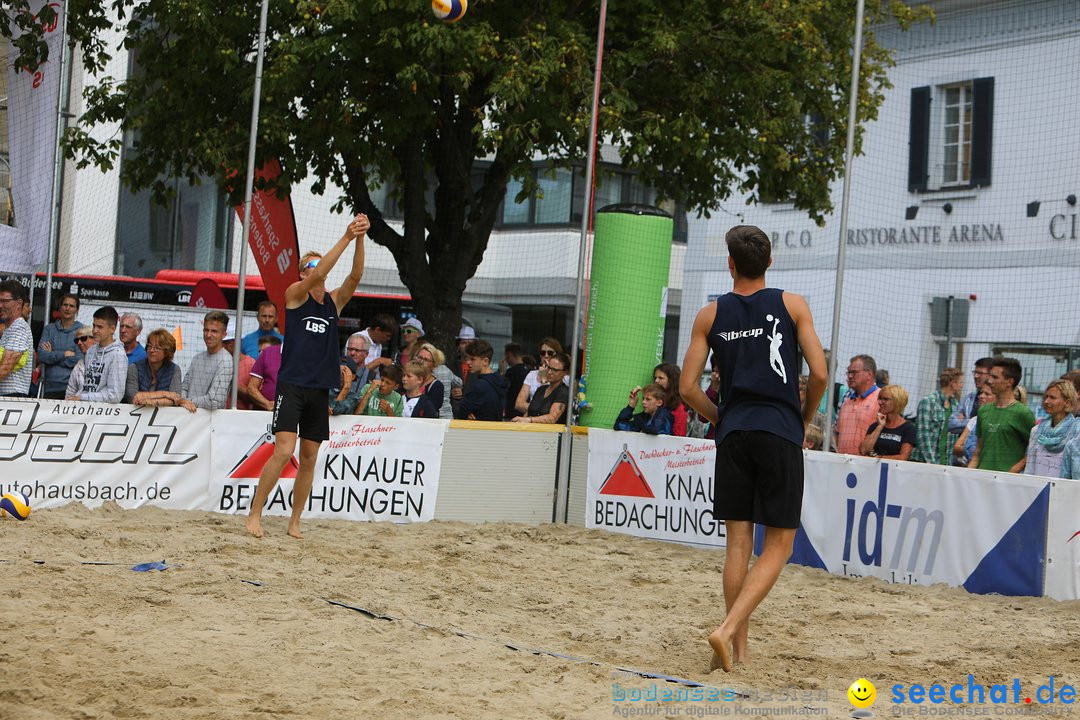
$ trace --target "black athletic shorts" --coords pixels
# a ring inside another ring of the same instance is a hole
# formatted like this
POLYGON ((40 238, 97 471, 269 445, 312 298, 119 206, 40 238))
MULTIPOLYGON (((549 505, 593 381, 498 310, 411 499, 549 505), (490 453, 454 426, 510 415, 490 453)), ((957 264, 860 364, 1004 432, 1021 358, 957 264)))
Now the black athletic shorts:
POLYGON ((804 480, 803 457, 802 448, 769 432, 761 431, 733 431, 727 435, 717 449, 714 476, 714 515, 717 520, 751 521, 769 527, 795 529, 800 521, 804 480))
POLYGON ((304 439, 321 442, 329 439, 329 391, 325 389, 302 387, 279 382, 276 389, 276 396, 272 427, 272 431, 275 435, 278 431, 295 432, 299 429, 298 435, 304 439))

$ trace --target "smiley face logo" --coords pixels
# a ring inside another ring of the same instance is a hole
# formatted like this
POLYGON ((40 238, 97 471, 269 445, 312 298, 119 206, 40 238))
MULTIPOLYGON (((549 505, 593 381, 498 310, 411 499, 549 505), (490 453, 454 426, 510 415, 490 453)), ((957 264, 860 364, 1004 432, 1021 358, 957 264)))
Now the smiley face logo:
POLYGON ((849 700, 854 707, 859 708, 868 708, 876 701, 876 690, 873 684, 864 678, 860 678, 852 683, 847 692, 849 700))

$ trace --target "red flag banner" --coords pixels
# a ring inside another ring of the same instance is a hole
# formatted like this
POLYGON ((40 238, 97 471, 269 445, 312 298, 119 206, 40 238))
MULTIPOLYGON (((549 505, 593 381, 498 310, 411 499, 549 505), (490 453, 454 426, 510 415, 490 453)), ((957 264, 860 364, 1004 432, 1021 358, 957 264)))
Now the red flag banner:
POLYGON ((229 305, 224 293, 216 282, 209 278, 204 277, 197 282, 193 290, 188 304, 192 307, 215 309, 229 309, 229 305))
MULTIPOLYGON (((251 225, 248 241, 263 280, 268 297, 278 308, 279 325, 283 325, 285 314, 285 291, 290 284, 299 280, 299 257, 297 233, 291 198, 279 199, 273 190, 260 190, 256 188, 253 193, 252 202, 251 225)), ((255 173, 258 178, 275 180, 283 173, 278 159, 270 159, 255 173)), ((234 207, 242 220, 244 209, 242 204, 234 207)))

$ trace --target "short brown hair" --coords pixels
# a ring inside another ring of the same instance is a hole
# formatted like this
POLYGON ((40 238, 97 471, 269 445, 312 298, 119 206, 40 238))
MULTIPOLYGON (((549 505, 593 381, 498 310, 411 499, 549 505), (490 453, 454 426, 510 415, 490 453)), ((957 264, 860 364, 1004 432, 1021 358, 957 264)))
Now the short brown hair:
POLYGON ((150 332, 147 336, 147 345, 153 344, 162 348, 165 361, 170 362, 173 360, 176 350, 176 342, 174 336, 168 331, 163 328, 159 328, 150 332))
POLYGON ((963 371, 958 368, 945 368, 939 375, 939 388, 944 388, 963 375, 963 371))
POLYGON ((748 225, 740 225, 732 228, 726 233, 725 240, 729 254, 734 262, 736 272, 741 276, 750 279, 762 278, 769 266, 771 255, 771 242, 766 234, 759 227, 748 225))
POLYGON ((661 385, 654 383, 649 383, 642 389, 643 396, 648 395, 661 401, 661 403, 665 403, 667 399, 667 392, 661 385))
POLYGON ((208 322, 214 322, 222 324, 223 330, 227 333, 229 324, 229 318, 227 314, 220 310, 210 310, 204 317, 203 323, 204 325, 208 322))
POLYGON ((1004 377, 1012 380, 1014 389, 1019 385, 1022 378, 1022 367, 1020 362, 1016 358, 1008 357, 997 357, 993 359, 992 367, 1002 367, 1002 372, 1004 377))
POLYGON ((492 346, 486 341, 480 339, 476 339, 469 342, 464 349, 465 354, 470 357, 485 358, 490 361, 494 354, 492 346))

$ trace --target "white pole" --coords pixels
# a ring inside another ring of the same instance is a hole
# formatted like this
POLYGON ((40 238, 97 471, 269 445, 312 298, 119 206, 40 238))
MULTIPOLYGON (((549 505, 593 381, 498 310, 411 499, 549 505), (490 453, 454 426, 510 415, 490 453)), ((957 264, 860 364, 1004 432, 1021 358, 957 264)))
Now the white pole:
POLYGON ((567 522, 568 506, 568 488, 570 477, 570 452, 572 441, 573 414, 572 409, 577 390, 576 382, 578 349, 588 232, 592 214, 592 188, 597 141, 598 110, 607 0, 601 0, 599 18, 589 141, 585 178, 585 200, 581 224, 574 312, 572 318, 573 329, 570 356, 569 380, 570 384, 567 411, 559 462, 558 482, 556 500, 555 521, 559 521, 558 510, 562 510, 562 521, 567 522))
POLYGON ((850 91, 843 188, 840 222, 830 347, 831 351, 828 370, 828 381, 826 387, 826 429, 823 448, 827 453, 831 448, 833 420, 835 407, 832 398, 832 389, 834 385, 839 345, 841 308, 846 252, 846 242, 858 97, 861 56, 863 47, 862 34, 864 11, 864 0, 858 0, 857 5, 854 40, 852 54, 852 77, 850 91))
POLYGON ((256 71, 254 87, 245 187, 244 214, 243 218, 237 298, 236 317, 234 325, 233 376, 231 391, 231 407, 236 408, 238 393, 239 360, 241 354, 242 326, 245 292, 247 250, 250 228, 255 165, 257 131, 259 116, 262 74, 268 11, 268 0, 262 0, 258 40, 256 71))
MULTIPOLYGON (((64 157, 61 148, 61 139, 67 123, 67 102, 70 91, 71 75, 69 50, 66 35, 66 29, 68 14, 68 3, 64 2, 61 11, 61 36, 60 81, 59 85, 56 118, 56 137, 54 147, 54 174, 52 192, 52 209, 50 217, 49 240, 49 249, 47 262, 43 319, 43 327, 48 325, 50 318, 52 281, 59 239, 64 157)), ((30 285, 31 309, 33 305, 33 296, 36 279, 36 270, 31 274, 30 285)), ((44 380, 39 383, 38 396, 43 396, 44 380)))

